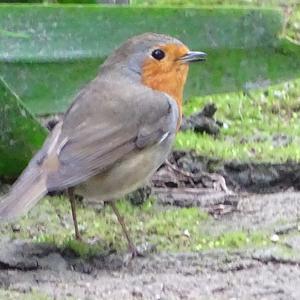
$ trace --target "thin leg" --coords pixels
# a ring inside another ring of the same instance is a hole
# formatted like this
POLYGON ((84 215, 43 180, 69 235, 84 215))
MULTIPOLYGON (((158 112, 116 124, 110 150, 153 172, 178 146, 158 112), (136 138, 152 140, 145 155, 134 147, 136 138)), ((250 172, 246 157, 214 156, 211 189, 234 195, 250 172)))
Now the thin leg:
POLYGON ((76 210, 76 205, 75 200, 74 189, 72 188, 68 188, 68 191, 67 189, 69 199, 71 206, 72 215, 75 232, 75 236, 76 240, 82 240, 78 227, 77 217, 76 210))
POLYGON ((118 221, 120 224, 122 228, 124 234, 126 238, 128 243, 129 249, 131 252, 133 257, 139 256, 140 254, 133 243, 129 233, 125 224, 124 221, 123 217, 120 214, 115 204, 115 202, 111 201, 108 203, 111 205, 112 209, 117 217, 118 221))

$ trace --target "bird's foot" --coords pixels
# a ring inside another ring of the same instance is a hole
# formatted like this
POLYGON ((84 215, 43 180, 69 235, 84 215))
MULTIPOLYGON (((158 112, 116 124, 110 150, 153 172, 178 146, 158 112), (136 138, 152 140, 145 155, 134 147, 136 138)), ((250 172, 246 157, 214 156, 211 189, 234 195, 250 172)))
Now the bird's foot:
POLYGON ((144 253, 138 249, 135 245, 130 245, 129 248, 129 252, 131 255, 131 259, 133 259, 137 257, 144 257, 145 255, 145 253, 144 253))
POLYGON ((83 239, 80 233, 78 232, 77 231, 74 235, 76 241, 83 242, 83 239))
POLYGON ((157 249, 156 248, 154 244, 147 243, 149 242, 145 242, 137 246, 133 245, 129 245, 129 250, 131 254, 132 258, 139 257, 144 257, 148 255, 148 254, 153 252, 157 249))
POLYGON ((129 251, 126 253, 124 258, 123 261, 124 266, 129 266, 134 259, 138 257, 144 257, 144 255, 134 244, 128 246, 129 251))

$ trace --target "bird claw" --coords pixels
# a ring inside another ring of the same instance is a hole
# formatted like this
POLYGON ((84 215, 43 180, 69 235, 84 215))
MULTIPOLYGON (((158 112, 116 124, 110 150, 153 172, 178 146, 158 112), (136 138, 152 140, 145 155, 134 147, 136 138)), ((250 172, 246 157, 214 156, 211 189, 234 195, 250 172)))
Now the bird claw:
POLYGON ((129 248, 131 256, 131 259, 133 259, 137 257, 143 257, 145 256, 143 252, 138 250, 137 247, 133 246, 130 246, 129 248))
POLYGON ((152 244, 147 242, 145 242, 137 246, 131 245, 130 244, 129 248, 132 258, 139 257, 144 257, 148 254, 155 251, 156 249, 155 245, 152 244))
POLYGON ((130 264, 135 258, 140 257, 144 257, 144 254, 140 251, 134 246, 129 246, 129 252, 125 254, 123 261, 124 266, 129 266, 130 264))
POLYGON ((75 234, 74 236, 76 241, 83 242, 83 238, 82 238, 81 234, 77 233, 79 234, 75 234))

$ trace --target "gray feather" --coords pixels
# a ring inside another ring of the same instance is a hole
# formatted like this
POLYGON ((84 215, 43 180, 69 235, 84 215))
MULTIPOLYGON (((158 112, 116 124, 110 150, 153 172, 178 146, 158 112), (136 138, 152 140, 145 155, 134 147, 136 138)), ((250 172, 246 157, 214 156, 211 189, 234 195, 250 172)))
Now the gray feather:
POLYGON ((34 206, 47 192, 45 180, 38 167, 33 167, 33 164, 31 164, 20 177, 17 181, 12 187, 10 192, 1 199, 0 200, 0 221, 9 221, 14 219, 24 214, 34 206))
POLYGON ((139 151, 160 142, 165 135, 175 133, 178 115, 176 102, 165 94, 157 92, 149 88, 122 81, 111 82, 97 78, 89 84, 85 90, 81 91, 77 98, 65 116, 60 137, 58 143, 59 152, 58 157, 61 167, 55 172, 49 173, 47 180, 48 191, 63 189, 77 185, 105 171, 134 151, 139 151), (130 84, 130 89, 125 88, 130 84), (64 144, 61 148, 59 143, 64 144))

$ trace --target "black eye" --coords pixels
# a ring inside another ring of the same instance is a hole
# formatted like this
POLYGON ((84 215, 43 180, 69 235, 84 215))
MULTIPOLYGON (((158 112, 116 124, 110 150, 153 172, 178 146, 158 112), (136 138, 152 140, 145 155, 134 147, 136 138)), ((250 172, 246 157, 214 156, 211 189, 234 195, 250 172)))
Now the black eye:
POLYGON ((160 60, 164 58, 165 57, 165 53, 160 49, 155 49, 152 53, 152 57, 156 59, 156 60, 160 60))

